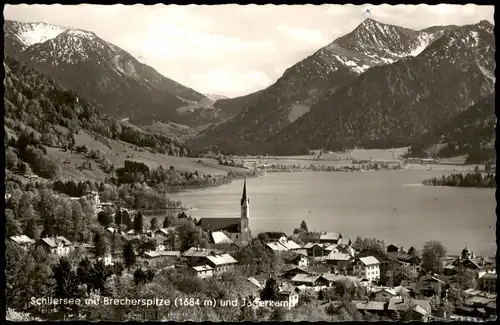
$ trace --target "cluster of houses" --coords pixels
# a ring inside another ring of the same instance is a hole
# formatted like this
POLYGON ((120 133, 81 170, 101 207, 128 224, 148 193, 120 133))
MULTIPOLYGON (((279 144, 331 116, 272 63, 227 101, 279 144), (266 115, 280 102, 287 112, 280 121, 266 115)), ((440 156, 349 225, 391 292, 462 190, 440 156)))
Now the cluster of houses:
MULTIPOLYGON (((346 281, 366 288, 371 297, 365 301, 352 301, 361 313, 368 312, 382 316, 387 316, 394 312, 412 308, 415 319, 425 321, 438 319, 442 317, 458 319, 484 319, 496 314, 496 283, 497 279, 495 261, 489 258, 476 256, 465 247, 460 256, 451 256, 443 261, 444 270, 443 274, 427 274, 414 278, 407 277, 403 270, 411 270, 417 274, 423 274, 420 269, 421 261, 418 255, 405 253, 404 247, 390 244, 383 254, 365 250, 357 251, 353 248, 351 240, 343 237, 340 233, 328 232, 315 233, 308 237, 308 242, 300 245, 281 232, 270 232, 261 237, 265 242, 265 247, 280 256, 285 265, 277 279, 281 300, 292 306, 298 305, 299 292, 318 292, 346 281), (432 310, 430 299, 445 300, 449 289, 456 279, 457 267, 471 269, 477 274, 478 286, 463 292, 467 299, 464 306, 456 309, 453 315, 442 315, 432 310), (392 278, 397 276, 401 277, 396 286, 380 283, 381 278, 392 278)), ((148 244, 140 254, 143 263, 148 264, 155 260, 170 261, 169 266, 185 269, 186 273, 203 279, 222 276, 225 272, 230 272, 238 265, 238 261, 230 254, 250 238, 249 221, 249 200, 246 196, 246 181, 241 204, 241 218, 228 218, 223 222, 217 218, 200 220, 198 224, 210 233, 210 242, 207 248, 192 247, 183 252, 169 250, 172 234, 177 235, 174 227, 147 231, 137 234, 134 230, 126 231, 110 227, 106 229, 110 234, 119 236, 123 242, 137 241, 148 244)), ((76 249, 87 253, 87 257, 95 257, 95 247, 87 244, 74 244, 62 236, 49 236, 36 241, 22 234, 9 239, 25 248, 35 245, 41 245, 49 253, 58 256, 66 256, 76 249)), ((241 293, 246 296, 257 297, 269 278, 269 274, 261 274, 247 279, 243 285, 246 292, 241 293)), ((117 260, 122 259, 123 253, 120 249, 101 257, 106 265, 111 265, 117 260)), ((97 192, 90 192, 85 196, 96 207, 102 206, 97 192)), ((333 302, 324 300, 325 305, 333 302)))

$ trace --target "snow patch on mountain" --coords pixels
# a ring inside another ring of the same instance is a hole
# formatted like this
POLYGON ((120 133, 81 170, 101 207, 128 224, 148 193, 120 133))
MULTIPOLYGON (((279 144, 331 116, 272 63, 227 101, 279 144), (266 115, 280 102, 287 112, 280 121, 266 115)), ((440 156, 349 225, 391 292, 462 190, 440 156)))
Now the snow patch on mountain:
POLYGON ((418 55, 424 51, 430 43, 434 36, 434 34, 432 33, 424 33, 419 35, 418 39, 419 43, 416 46, 409 54, 409 55, 414 57, 418 55))
POLYGON ((214 94, 205 94, 203 95, 211 100, 215 101, 223 99, 228 99, 228 97, 222 95, 214 94))
POLYGON ((20 24, 16 22, 15 27, 17 30, 16 36, 21 42, 21 43, 27 47, 35 44, 44 42, 55 38, 62 33, 69 29, 67 28, 48 24, 40 22, 36 23, 32 23, 20 24))

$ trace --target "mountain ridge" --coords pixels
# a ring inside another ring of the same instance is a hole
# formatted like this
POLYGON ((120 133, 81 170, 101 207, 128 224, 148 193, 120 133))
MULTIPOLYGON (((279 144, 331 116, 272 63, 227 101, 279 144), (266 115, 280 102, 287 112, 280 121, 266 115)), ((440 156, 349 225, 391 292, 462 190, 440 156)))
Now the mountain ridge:
MULTIPOLYGON (((356 135, 354 140, 352 126, 361 131, 368 122, 352 112, 358 110, 353 103, 366 107, 371 106, 370 102, 360 102, 353 98, 354 86, 364 82, 372 85, 363 89, 367 95, 359 94, 368 98, 372 97, 373 102, 381 101, 398 111, 397 106, 407 102, 413 108, 406 113, 420 115, 419 121, 405 132, 399 131, 401 139, 394 143, 408 143, 426 129, 421 123, 440 123, 470 106, 493 88, 491 73, 494 69, 494 39, 491 26, 484 22, 473 25, 432 27, 417 31, 391 26, 369 20, 364 22, 350 33, 339 38, 287 70, 275 84, 264 90, 262 96, 274 96, 278 103, 282 94, 274 90, 285 79, 292 80, 287 86, 293 83, 297 70, 304 69, 304 62, 317 65, 318 54, 328 53, 330 58, 338 62, 339 46, 343 44, 354 49, 347 49, 353 61, 342 66, 344 75, 335 74, 332 82, 324 78, 319 81, 323 84, 322 98, 316 101, 294 120, 283 123, 284 116, 290 111, 276 109, 268 111, 258 106, 261 101, 217 127, 194 138, 189 143, 196 148, 207 147, 241 153, 249 152, 291 154, 302 153, 312 147, 327 147, 332 150, 347 147, 368 145, 372 147, 378 138, 379 145, 388 140, 384 133, 377 135, 376 126, 371 124, 373 135, 356 135), (458 109, 445 109, 443 113, 431 110, 432 98, 428 98, 424 108, 437 118, 426 119, 419 110, 419 102, 428 97, 437 96, 439 104, 445 107, 456 105, 454 100, 434 91, 432 95, 424 93, 431 91, 433 87, 426 87, 424 92, 417 94, 409 102, 403 95, 398 98, 397 92, 408 92, 413 88, 427 84, 435 85, 444 92, 454 93, 459 97, 471 97, 457 100, 458 109), (355 69, 363 66, 367 56, 371 61, 372 66, 357 75, 355 69), (350 124, 351 131, 334 132, 328 125, 333 123, 341 129, 350 124), (337 107, 352 102, 352 109, 342 108, 341 119, 337 107), (386 50, 381 43, 391 47, 386 56, 380 54, 386 50), (396 54, 394 44, 402 44, 396 54), (448 80, 451 72, 458 80, 448 80), (478 62, 477 66, 468 63, 470 59, 478 62), (386 90, 376 84, 386 83, 386 90), (374 30, 381 32, 375 36, 370 32, 374 30), (419 69, 423 69, 428 74, 418 73, 419 69), (472 95, 468 94, 469 89, 475 89, 472 95), (389 100, 379 97, 384 93, 389 100), (479 88, 473 85, 474 81, 480 84, 479 88), (335 119, 344 121, 341 126, 335 119), (363 51, 364 58, 356 50, 363 51), (471 80, 460 83, 463 78, 471 80), (466 73, 466 69, 471 69, 471 74, 466 73), (368 74, 372 80, 366 80, 368 74), (366 42, 369 36, 371 43, 366 42), (406 36, 406 42, 401 41, 406 36)), ((397 120, 408 126, 413 123, 404 115, 385 126, 387 132, 393 129, 397 120)), ((371 109, 379 115, 387 109, 379 107, 371 109)), ((312 78, 305 78, 308 87, 312 78)), ((311 99, 306 97, 301 103, 311 99)), ((377 121, 382 122, 380 116, 377 121)))

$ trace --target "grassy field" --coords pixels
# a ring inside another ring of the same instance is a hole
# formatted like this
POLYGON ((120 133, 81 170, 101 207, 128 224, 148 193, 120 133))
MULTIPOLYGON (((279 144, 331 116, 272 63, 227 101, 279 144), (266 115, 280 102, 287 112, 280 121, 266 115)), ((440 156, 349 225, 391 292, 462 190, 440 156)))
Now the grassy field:
MULTIPOLYGON (((245 169, 219 165, 218 162, 212 159, 200 159, 168 156, 162 154, 149 152, 147 148, 138 148, 142 151, 135 150, 135 146, 125 142, 109 139, 105 139, 106 143, 101 140, 95 139, 92 135, 82 130, 77 134, 75 134, 75 141, 77 146, 85 145, 88 149, 100 150, 104 153, 106 158, 117 168, 123 167, 125 160, 131 160, 144 163, 151 169, 157 168, 161 165, 165 168, 172 166, 181 171, 193 171, 197 170, 202 173, 215 175, 226 174, 230 171, 245 171, 245 169)), ((50 157, 60 165, 62 171, 61 178, 66 179, 72 178, 78 180, 99 180, 104 179, 107 175, 100 170, 96 163, 92 162, 92 170, 86 170, 80 171, 77 167, 82 165, 82 162, 91 161, 80 154, 65 152, 57 148, 47 148, 47 152, 50 157)))

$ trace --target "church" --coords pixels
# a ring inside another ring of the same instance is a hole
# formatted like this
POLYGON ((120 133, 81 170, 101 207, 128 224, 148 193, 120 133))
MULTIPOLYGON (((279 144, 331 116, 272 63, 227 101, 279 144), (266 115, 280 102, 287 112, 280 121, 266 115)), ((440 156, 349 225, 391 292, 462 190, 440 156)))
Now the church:
POLYGON ((241 214, 240 218, 203 218, 199 220, 198 225, 205 230, 210 232, 221 231, 227 232, 231 240, 236 243, 245 241, 248 242, 252 236, 249 227, 249 211, 250 201, 247 197, 246 186, 246 179, 244 180, 243 192, 240 204, 241 208, 241 214))

